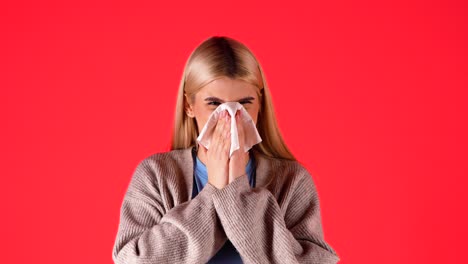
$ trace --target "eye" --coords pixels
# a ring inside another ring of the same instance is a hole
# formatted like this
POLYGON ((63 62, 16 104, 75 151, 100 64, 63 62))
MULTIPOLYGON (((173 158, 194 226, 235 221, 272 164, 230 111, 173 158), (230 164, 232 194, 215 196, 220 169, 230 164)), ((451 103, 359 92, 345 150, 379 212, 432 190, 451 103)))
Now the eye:
MULTIPOLYGON (((219 101, 210 101, 209 100, 208 105, 212 105, 217 106, 221 104, 219 101)), ((239 101, 239 103, 243 105, 246 104, 251 104, 253 103, 249 100, 245 100, 247 101, 239 101)))
POLYGON ((212 101, 208 102, 208 105, 213 105, 217 106, 220 105, 220 102, 216 101, 212 101))

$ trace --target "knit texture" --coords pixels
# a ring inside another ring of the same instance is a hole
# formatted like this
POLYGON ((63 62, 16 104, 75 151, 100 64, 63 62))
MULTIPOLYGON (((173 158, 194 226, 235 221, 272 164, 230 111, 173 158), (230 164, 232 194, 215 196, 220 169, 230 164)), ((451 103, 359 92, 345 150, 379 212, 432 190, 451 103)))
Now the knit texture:
POLYGON ((324 239, 321 221, 319 198, 312 177, 299 162, 269 158, 252 149, 256 162, 256 188, 251 188, 246 174, 237 178, 221 190, 208 183, 195 198, 191 199, 193 184, 193 160, 191 147, 152 155, 142 160, 135 169, 122 202, 119 225, 113 249, 112 257, 115 264, 190 263, 207 263, 221 248, 228 238, 239 252, 244 263, 337 263, 340 259, 335 251, 324 239))

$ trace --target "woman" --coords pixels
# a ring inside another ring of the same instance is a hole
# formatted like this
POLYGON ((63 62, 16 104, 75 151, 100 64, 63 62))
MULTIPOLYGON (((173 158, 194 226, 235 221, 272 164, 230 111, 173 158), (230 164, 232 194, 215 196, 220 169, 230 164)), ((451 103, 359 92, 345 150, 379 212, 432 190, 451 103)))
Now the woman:
POLYGON ((225 37, 211 37, 199 45, 191 54, 185 67, 178 94, 171 151, 153 154, 140 162, 133 175, 122 203, 120 223, 113 251, 114 263, 305 263, 337 263, 339 258, 334 250, 325 242, 322 229, 318 195, 310 174, 291 154, 281 136, 274 113, 271 96, 260 65, 252 53, 246 46, 231 38, 225 37), (209 149, 198 143, 197 138, 215 109, 226 102, 237 102, 243 105, 250 118, 255 124, 262 141, 244 153, 245 130, 244 123, 239 121, 242 111, 237 111, 234 117, 225 112, 218 114, 209 149), (240 148, 230 155, 231 135, 231 118, 235 118, 239 139, 240 148))

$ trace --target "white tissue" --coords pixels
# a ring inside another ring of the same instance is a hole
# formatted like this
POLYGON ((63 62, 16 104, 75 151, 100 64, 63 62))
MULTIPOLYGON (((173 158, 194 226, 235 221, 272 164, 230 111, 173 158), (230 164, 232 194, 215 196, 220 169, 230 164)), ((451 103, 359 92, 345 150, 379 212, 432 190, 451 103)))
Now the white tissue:
POLYGON ((244 152, 246 152, 250 149, 256 144, 260 143, 262 140, 257 130, 254 122, 248 113, 243 106, 243 105, 237 102, 225 102, 217 107, 212 113, 209 118, 207 122, 198 136, 197 141, 206 148, 209 149, 210 144, 212 135, 218 119, 219 114, 226 109, 228 111, 231 117, 231 140, 230 153, 229 157, 231 157, 234 151, 240 148, 237 126, 235 116, 238 109, 242 112, 240 121, 244 122, 244 152))

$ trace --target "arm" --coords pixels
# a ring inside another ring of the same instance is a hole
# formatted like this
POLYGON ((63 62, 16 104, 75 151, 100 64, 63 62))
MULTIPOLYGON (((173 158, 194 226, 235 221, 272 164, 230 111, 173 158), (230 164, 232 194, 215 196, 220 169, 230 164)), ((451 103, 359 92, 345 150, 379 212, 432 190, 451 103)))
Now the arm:
POLYGON ((251 189, 247 175, 243 175, 221 190, 216 191, 213 195, 213 199, 216 210, 227 236, 239 251, 245 263, 328 263, 333 264, 339 261, 338 255, 324 240, 321 221, 319 202, 314 183, 309 173, 304 168, 301 173, 291 185, 289 192, 290 198, 289 203, 283 212, 275 198, 270 191, 263 187, 251 189))
POLYGON ((168 173, 163 170, 162 164, 158 167, 143 161, 138 166, 133 176, 123 201, 120 213, 120 221, 116 239, 113 249, 113 261, 117 264, 142 263, 205 263, 220 249, 226 238, 216 214, 211 195, 216 188, 210 184, 206 185, 198 195, 191 200, 177 205, 164 214, 163 199, 167 197, 161 193, 155 176, 159 173, 168 173))

